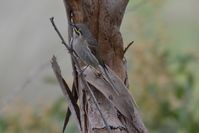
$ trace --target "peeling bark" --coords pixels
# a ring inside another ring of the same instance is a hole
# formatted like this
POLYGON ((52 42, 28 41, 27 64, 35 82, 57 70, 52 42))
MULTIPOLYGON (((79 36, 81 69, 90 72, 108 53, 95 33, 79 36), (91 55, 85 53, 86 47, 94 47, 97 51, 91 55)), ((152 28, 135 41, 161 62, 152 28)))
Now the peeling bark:
MULTIPOLYGON (((126 61, 124 61, 124 54, 123 41, 122 36, 120 32, 120 28, 123 17, 126 7, 128 3, 128 0, 64 0, 68 21, 68 23, 83 23, 87 25, 94 36, 97 40, 100 48, 93 49, 94 52, 98 50, 101 57, 106 64, 113 70, 123 83, 128 87, 128 78, 126 65, 126 61)), ((132 112, 133 116, 131 120, 127 118, 119 112, 117 108, 110 103, 110 102, 100 91, 95 89, 96 86, 90 85, 94 93, 102 111, 107 121, 110 126, 113 133, 147 133, 147 130, 144 125, 135 106, 132 112)), ((80 105, 80 116, 82 131, 84 133, 106 133, 108 132, 96 107, 91 96, 84 87, 83 83, 79 79, 76 72, 75 74, 77 78, 74 81, 78 90, 79 101, 80 105)), ((69 27, 69 40, 71 40, 72 34, 70 24, 69 27)))

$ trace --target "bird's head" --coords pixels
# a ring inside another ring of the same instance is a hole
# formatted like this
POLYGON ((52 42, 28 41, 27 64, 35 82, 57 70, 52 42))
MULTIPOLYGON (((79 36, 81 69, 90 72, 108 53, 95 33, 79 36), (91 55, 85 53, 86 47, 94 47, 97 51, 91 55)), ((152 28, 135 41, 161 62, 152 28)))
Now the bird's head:
POLYGON ((88 43, 89 47, 97 47, 98 45, 97 41, 96 40, 89 29, 87 25, 82 23, 79 23, 75 24, 70 24, 73 30, 73 37, 75 38, 79 37, 85 39, 88 43))
POLYGON ((76 36, 82 36, 83 34, 83 27, 82 29, 83 25, 82 27, 83 24, 70 24, 72 28, 74 33, 75 33, 76 36))

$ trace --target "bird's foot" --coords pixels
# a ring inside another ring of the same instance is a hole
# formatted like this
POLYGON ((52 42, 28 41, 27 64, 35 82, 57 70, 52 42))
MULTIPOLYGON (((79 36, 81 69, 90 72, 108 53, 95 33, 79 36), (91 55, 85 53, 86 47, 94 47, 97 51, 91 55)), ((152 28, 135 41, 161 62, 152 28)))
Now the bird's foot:
POLYGON ((96 70, 94 72, 96 76, 97 78, 98 76, 98 78, 102 76, 102 73, 100 71, 96 70))
POLYGON ((79 75, 83 75, 85 77, 84 71, 88 68, 89 65, 87 65, 87 66, 83 68, 83 69, 79 71, 79 75))

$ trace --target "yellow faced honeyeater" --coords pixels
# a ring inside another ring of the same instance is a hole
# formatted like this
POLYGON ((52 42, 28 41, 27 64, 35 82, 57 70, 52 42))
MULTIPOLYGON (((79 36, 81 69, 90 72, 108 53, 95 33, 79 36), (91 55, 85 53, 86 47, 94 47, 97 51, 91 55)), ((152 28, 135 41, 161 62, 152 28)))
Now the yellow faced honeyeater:
POLYGON ((101 67, 104 69, 105 77, 106 80, 110 85, 117 93, 118 95, 118 90, 113 83, 108 74, 106 69, 106 65, 103 62, 99 56, 95 56, 91 51, 89 47, 97 47, 98 45, 97 41, 96 40, 93 36, 88 27, 84 24, 71 24, 71 25, 73 29, 73 34, 72 47, 73 49, 81 60, 86 64, 94 68, 102 74, 102 76, 104 76, 102 71, 101 71, 101 67))

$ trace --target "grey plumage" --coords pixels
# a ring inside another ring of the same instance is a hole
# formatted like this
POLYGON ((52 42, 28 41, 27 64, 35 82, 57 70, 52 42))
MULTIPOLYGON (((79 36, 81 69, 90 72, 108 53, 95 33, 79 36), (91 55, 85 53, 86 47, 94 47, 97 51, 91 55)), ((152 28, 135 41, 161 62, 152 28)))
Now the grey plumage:
POLYGON ((117 93, 118 95, 119 93, 117 89, 111 80, 106 70, 106 66, 101 59, 100 57, 99 59, 99 55, 97 52, 95 57, 89 47, 92 46, 97 46, 97 42, 93 36, 92 35, 87 26, 83 24, 76 24, 71 26, 73 26, 73 41, 72 46, 74 50, 78 56, 84 63, 93 67, 101 73, 104 78, 111 86, 117 93), (100 65, 104 70, 104 72, 106 76, 105 77, 102 70, 101 72, 100 65))
POLYGON ((96 39, 94 38, 87 25, 83 24, 75 24, 75 26, 83 33, 81 33, 84 38, 86 38, 86 39, 88 43, 87 43, 89 47, 98 47, 98 43, 96 39))
POLYGON ((73 24, 74 27, 78 28, 81 32, 81 34, 83 37, 87 42, 88 47, 92 50, 91 53, 92 51, 92 55, 93 53, 96 59, 97 59, 99 63, 102 67, 106 68, 106 67, 101 57, 100 58, 98 43, 97 41, 90 31, 87 25, 79 23, 80 24, 75 24, 75 25, 73 24))
POLYGON ((78 56, 84 63, 89 65, 95 68, 95 69, 99 69, 99 63, 95 56, 92 53, 88 46, 88 44, 87 39, 86 41, 82 35, 78 35, 80 36, 74 36, 73 42, 72 46, 74 50, 77 54, 78 56))

